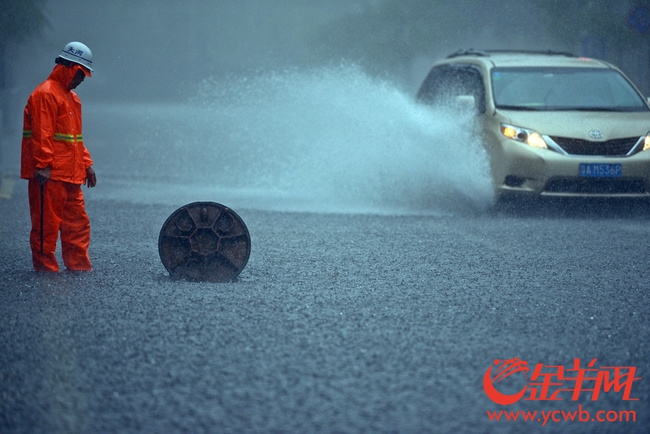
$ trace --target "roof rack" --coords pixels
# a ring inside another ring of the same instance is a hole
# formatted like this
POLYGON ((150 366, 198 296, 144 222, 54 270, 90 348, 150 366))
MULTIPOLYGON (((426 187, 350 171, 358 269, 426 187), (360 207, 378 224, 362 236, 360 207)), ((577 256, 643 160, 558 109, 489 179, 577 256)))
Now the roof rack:
POLYGON ((447 58, 451 58, 463 56, 468 56, 489 57, 491 53, 501 53, 508 54, 506 53, 519 54, 528 54, 551 55, 557 55, 569 57, 576 57, 572 53, 564 51, 544 50, 509 50, 505 49, 489 50, 478 50, 469 48, 471 49, 462 49, 455 52, 447 56, 447 58))

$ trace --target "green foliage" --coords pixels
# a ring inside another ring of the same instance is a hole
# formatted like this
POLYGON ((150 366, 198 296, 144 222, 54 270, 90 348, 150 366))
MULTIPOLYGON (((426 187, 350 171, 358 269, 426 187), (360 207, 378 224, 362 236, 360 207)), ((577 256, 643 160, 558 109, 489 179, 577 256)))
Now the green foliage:
MULTIPOLYGON (((44 0, 0 0, 0 92, 2 92, 8 87, 10 87, 10 79, 7 72, 8 66, 8 62, 6 58, 9 44, 18 44, 25 41, 31 37, 38 35, 48 23, 45 15, 43 9, 44 0)), ((9 99, 3 96, 0 100, 0 112, 2 116, 0 120, 0 127, 7 130, 10 116, 8 114, 11 109, 9 99)))
POLYGON ((645 46, 650 42, 650 31, 644 34, 634 29, 628 21, 629 12, 635 7, 650 7, 650 0, 584 0, 579 1, 565 0, 467 0, 379 0, 360 3, 359 12, 332 23, 317 35, 319 46, 328 53, 339 53, 347 59, 361 63, 370 70, 393 72, 419 56, 433 56, 447 54, 451 51, 462 48, 549 49, 579 52, 586 42, 593 41, 606 46, 607 52, 614 53, 634 47, 645 46), (539 45, 541 41, 547 41, 552 46, 539 45))
POLYGON ((441 39, 454 36, 460 30, 454 27, 443 17, 455 8, 455 3, 441 0, 389 0, 380 2, 368 2, 361 7, 359 13, 342 18, 321 31, 317 36, 320 46, 333 53, 342 54, 345 58, 363 63, 367 68, 390 69, 410 59, 414 54, 431 52, 441 39))
POLYGON ((23 42, 29 38, 38 35, 48 23, 47 19, 43 11, 44 0, 0 0, 0 45, 5 46, 9 43, 18 43, 23 42))
POLYGON ((536 0, 540 9, 544 12, 545 22, 551 34, 558 40, 578 40, 586 36, 598 38, 608 41, 608 45, 615 50, 626 49, 643 44, 647 44, 650 39, 650 33, 643 34, 632 27, 629 22, 629 14, 635 8, 642 7, 650 9, 650 0, 634 0, 627 2, 613 2, 609 0, 594 0, 574 2, 565 0, 536 0))

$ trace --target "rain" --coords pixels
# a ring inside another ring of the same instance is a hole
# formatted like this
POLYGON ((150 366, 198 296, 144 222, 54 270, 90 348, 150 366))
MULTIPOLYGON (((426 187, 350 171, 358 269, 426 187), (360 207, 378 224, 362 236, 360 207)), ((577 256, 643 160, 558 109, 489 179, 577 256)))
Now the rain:
POLYGON ((5 198, 0 201, 0 432, 431 432, 590 431, 605 424, 558 422, 541 412, 587 410, 635 411, 635 422, 606 424, 611 432, 645 432, 650 423, 650 388, 645 380, 633 381, 633 400, 622 399, 619 390, 603 391, 600 400, 534 400, 501 407, 487 398, 482 377, 496 359, 525 359, 530 366, 570 366, 598 359, 597 366, 635 366, 639 378, 650 368, 647 272, 643 262, 649 240, 647 204, 589 201, 546 203, 517 210, 496 207, 488 160, 474 114, 458 106, 432 107, 416 102, 416 91, 434 62, 461 48, 549 49, 608 59, 621 67, 646 95, 650 88, 646 30, 635 1, 594 1, 584 5, 542 1, 244 0, 112 0, 37 0, 47 21, 41 32, 19 42, 3 42, 2 125, 0 167, 5 198), (98 187, 83 189, 92 226, 91 256, 94 271, 49 276, 31 271, 26 181, 19 179, 23 107, 32 89, 47 77, 62 46, 77 39, 92 49, 94 73, 75 90, 83 102, 84 140, 93 157, 98 187), (174 209, 198 201, 216 202, 237 211, 250 230, 252 249, 248 264, 234 282, 217 283, 174 281, 161 263, 157 244, 160 228, 174 209), (491 410, 540 411, 539 423, 492 421, 491 410), (613 36, 618 19, 629 32, 613 36))
MULTIPOLYGON (((154 201, 157 196, 178 201, 185 197, 202 195, 196 189, 219 191, 245 206, 290 210, 403 212, 442 211, 453 206, 485 208, 492 201, 486 161, 470 115, 450 110, 436 113, 414 102, 413 91, 404 80, 369 73, 360 64, 332 55, 310 53, 309 26, 300 23, 311 17, 325 30, 329 22, 373 6, 365 3, 331 2, 318 7, 305 2, 267 3, 257 1, 199 3, 171 4, 161 11, 148 1, 124 14, 111 5, 63 8, 69 21, 84 20, 117 12, 123 30, 117 33, 103 25, 98 35, 91 29, 85 39, 95 54, 97 71, 78 91, 84 102, 85 135, 95 157, 104 162, 99 170, 107 183, 158 181, 160 187, 130 189, 134 193, 146 191, 146 198, 120 194, 122 199, 154 201), (459 190, 459 181, 470 176, 473 181, 459 190), (451 141, 463 141, 467 147, 449 146, 451 141), (441 144, 432 138, 446 137, 441 144)), ((29 49, 43 54, 42 69, 47 71, 54 43, 35 45, 29 49)), ((5 146, 7 172, 14 171, 19 157, 15 146, 5 146)), ((14 70, 35 69, 32 56, 22 56, 14 70)), ((25 94, 41 77, 36 75, 21 93, 25 94)), ((84 32, 70 32, 69 38, 84 39, 84 32)))

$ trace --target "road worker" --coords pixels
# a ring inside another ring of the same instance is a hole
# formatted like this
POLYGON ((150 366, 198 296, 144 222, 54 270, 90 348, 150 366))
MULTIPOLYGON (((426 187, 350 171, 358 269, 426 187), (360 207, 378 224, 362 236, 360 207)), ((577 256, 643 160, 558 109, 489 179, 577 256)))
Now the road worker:
POLYGON ((87 77, 92 75, 92 53, 87 46, 79 42, 69 42, 55 60, 56 65, 48 78, 33 91, 24 110, 24 122, 21 161, 21 178, 28 179, 28 190, 31 219, 30 245, 33 259, 33 266, 36 271, 59 272, 59 265, 55 255, 58 233, 61 233, 62 258, 67 269, 73 271, 91 271, 91 263, 88 253, 90 238, 90 222, 86 211, 81 185, 93 187, 97 184, 90 154, 83 142, 82 129, 81 100, 73 90, 87 77))

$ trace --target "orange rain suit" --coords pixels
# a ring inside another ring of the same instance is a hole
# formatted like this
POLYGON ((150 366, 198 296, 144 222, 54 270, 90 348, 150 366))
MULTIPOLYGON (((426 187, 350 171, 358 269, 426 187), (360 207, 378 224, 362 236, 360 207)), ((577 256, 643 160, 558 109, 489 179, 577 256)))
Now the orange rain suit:
MULTIPOLYGON (((21 161, 21 178, 28 179, 28 191, 32 225, 30 240, 34 270, 57 272, 59 267, 55 254, 58 232, 61 232, 62 257, 65 265, 69 270, 86 271, 92 269, 88 251, 90 240, 90 222, 86 211, 81 187, 86 181, 86 172, 92 164, 90 153, 84 145, 82 135, 81 100, 68 86, 81 66, 68 67, 57 64, 48 78, 33 91, 24 110, 24 122, 21 161), (47 167, 51 170, 49 179, 42 185, 35 178, 36 171, 47 167)), ((86 75, 91 74, 84 69, 86 75)))

